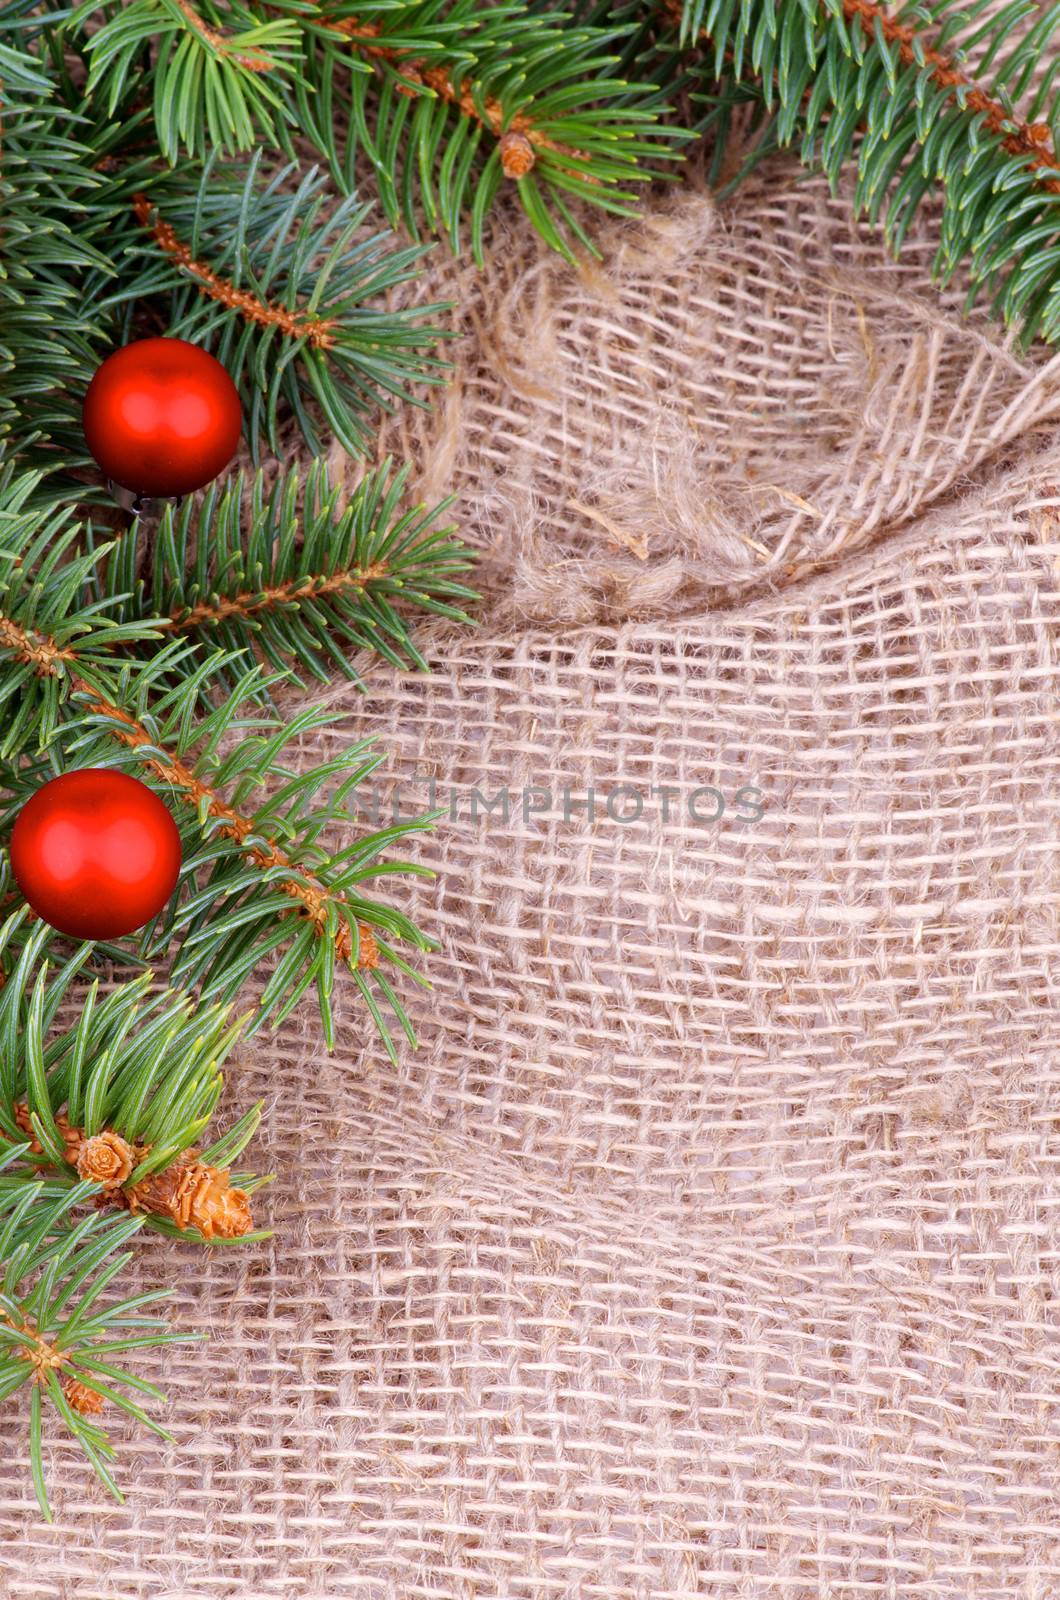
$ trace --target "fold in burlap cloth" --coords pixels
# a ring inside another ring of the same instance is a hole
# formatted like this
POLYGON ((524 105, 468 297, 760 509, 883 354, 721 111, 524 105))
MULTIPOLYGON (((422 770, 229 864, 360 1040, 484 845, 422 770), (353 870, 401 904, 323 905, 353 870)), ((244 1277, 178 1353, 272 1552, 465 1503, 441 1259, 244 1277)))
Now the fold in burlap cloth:
POLYGON ((212 1254, 154 1242, 141 1251, 145 1281, 178 1281, 177 1320, 213 1337, 140 1364, 171 1392, 172 1448, 118 1424, 125 1507, 111 1505, 60 1441, 52 1451, 58 1523, 45 1530, 34 1513, 20 1426, 4 1453, 0 1591, 22 1600, 252 1600, 726 1597, 1048 1600, 1060 1593, 1057 1107, 1057 681, 1060 365, 1016 352, 985 319, 967 324, 928 287, 929 234, 895 266, 825 190, 777 164, 721 211, 688 188, 659 199, 647 221, 611 239, 606 265, 578 276, 543 254, 513 214, 499 220, 489 274, 438 260, 424 296, 449 291, 467 331, 456 383, 427 422, 405 412, 383 442, 417 460, 425 495, 459 489, 464 530, 484 548, 482 628, 433 634, 431 680, 372 669, 369 695, 330 690, 339 724, 315 754, 371 730, 392 747, 409 806, 428 803, 427 778, 456 815, 419 848, 441 883, 399 890, 441 938, 433 995, 411 1000, 423 1047, 390 1067, 346 984, 337 1054, 326 1057, 310 1011, 237 1063, 232 1101, 269 1100, 256 1162, 280 1175, 266 1201, 272 1244, 212 1254), (761 791, 762 815, 733 798, 744 785, 761 791))

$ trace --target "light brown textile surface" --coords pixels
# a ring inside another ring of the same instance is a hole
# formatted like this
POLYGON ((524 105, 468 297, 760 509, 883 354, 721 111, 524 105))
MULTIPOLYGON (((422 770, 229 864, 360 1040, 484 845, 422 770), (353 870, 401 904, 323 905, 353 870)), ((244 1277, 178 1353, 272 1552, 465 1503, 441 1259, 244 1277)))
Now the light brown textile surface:
POLYGON ((434 993, 409 1000, 423 1046, 390 1066, 346 984, 335 1056, 323 1054, 311 1010, 237 1059, 231 1102, 269 1101, 254 1160, 279 1178, 264 1200, 272 1243, 213 1254, 147 1241, 142 1279, 178 1279, 177 1320, 212 1337, 140 1364, 171 1391, 172 1448, 118 1425, 125 1507, 110 1504, 61 1441, 51 1448, 58 1523, 36 1519, 20 1428, 5 1432, 0 1591, 21 1600, 340 1600, 664 1600, 707 1595, 725 1600, 1052 1600, 1060 1591, 1060 1227, 1057 618, 1060 595, 1060 365, 1009 349, 987 322, 964 323, 927 288, 928 241, 894 266, 827 193, 779 164, 720 212, 693 191, 669 197, 581 278, 542 254, 520 222, 498 222, 497 266, 485 278, 438 258, 436 274, 463 306, 459 381, 432 418, 395 421, 386 442, 419 460, 425 494, 459 490, 464 529, 485 548, 483 627, 434 635, 430 680, 373 669, 368 697, 335 686, 336 727, 318 750, 372 730, 392 749, 408 807, 456 791, 455 818, 417 848, 441 880, 397 888, 444 945, 429 963, 434 993), (641 795, 640 820, 586 819, 583 796, 623 784, 641 795), (716 823, 689 818, 688 793, 711 784, 730 802, 716 823), (470 816, 472 789, 513 792, 512 816, 470 816), (761 790, 763 815, 743 822, 733 799, 744 784, 761 790), (522 815, 527 786, 552 790, 552 809, 522 815))

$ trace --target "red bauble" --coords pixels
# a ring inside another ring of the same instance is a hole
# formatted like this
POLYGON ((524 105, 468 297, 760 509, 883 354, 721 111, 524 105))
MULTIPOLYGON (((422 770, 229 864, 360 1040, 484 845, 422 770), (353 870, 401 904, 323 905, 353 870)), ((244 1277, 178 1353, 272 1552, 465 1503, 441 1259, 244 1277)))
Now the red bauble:
POLYGON ((57 931, 83 939, 118 938, 143 926, 160 911, 175 889, 181 861, 180 841, 176 824, 163 802, 144 784, 125 774, 107 769, 91 768, 60 775, 43 785, 21 809, 12 833, 10 851, 12 868, 18 885, 32 909, 57 931))
POLYGON ((98 368, 88 388, 83 405, 83 428, 90 452, 109 479, 143 496, 160 497, 184 495, 207 484, 228 465, 238 446, 242 421, 239 393, 224 367, 205 350, 177 338, 149 338, 129 344, 108 357, 98 368))

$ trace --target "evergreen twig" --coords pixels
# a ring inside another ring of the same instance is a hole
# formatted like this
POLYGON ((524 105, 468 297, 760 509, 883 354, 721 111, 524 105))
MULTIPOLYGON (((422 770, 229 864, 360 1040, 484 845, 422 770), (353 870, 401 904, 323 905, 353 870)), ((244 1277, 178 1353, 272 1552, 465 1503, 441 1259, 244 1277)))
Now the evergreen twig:
POLYGON ((1060 123, 1060 55, 1040 65, 1060 21, 1060 5, 1040 13, 1032 0, 1017 0, 993 15, 946 0, 930 6, 911 0, 891 11, 871 0, 754 0, 736 10, 716 0, 677 0, 674 45, 696 50, 710 108, 706 120, 718 137, 714 170, 721 169, 735 105, 756 97, 766 113, 742 173, 771 148, 796 143, 803 162, 824 169, 834 189, 848 160, 856 164, 855 209, 881 225, 888 245, 898 252, 923 201, 936 194, 942 202, 934 276, 945 285, 963 268, 969 280, 967 307, 982 298, 1026 340, 1060 335, 1060 176, 1054 131, 1060 123))
POLYGON ((398 666, 428 668, 408 622, 408 612, 437 615, 466 624, 472 621, 460 604, 476 596, 460 579, 472 563, 471 551, 453 536, 453 528, 434 526, 450 505, 402 507, 409 469, 394 470, 389 459, 365 475, 343 505, 341 485, 331 483, 324 463, 313 463, 303 485, 298 472, 280 473, 268 488, 262 473, 255 478, 247 506, 242 478, 215 486, 174 513, 169 507, 152 533, 153 559, 149 594, 137 572, 143 537, 133 526, 100 565, 99 595, 114 621, 151 630, 151 637, 191 636, 235 652, 256 650, 279 672, 293 670, 326 682, 336 670, 359 682, 348 649, 367 650, 398 666))
POLYGON ((352 191, 362 155, 373 173, 387 218, 417 237, 423 221, 459 251, 463 229, 468 226, 472 255, 484 263, 484 220, 507 180, 537 231, 556 250, 573 260, 576 247, 599 254, 571 203, 576 200, 616 214, 632 214, 638 186, 664 173, 687 134, 665 119, 668 100, 655 84, 623 75, 640 31, 636 17, 620 17, 611 3, 576 5, 568 12, 545 0, 482 7, 473 0, 327 0, 307 21, 305 63, 295 94, 300 124, 317 142, 342 186, 352 191), (338 104, 349 108, 343 137, 336 130, 338 104))
MULTIPOLYGON (((233 695, 196 723, 187 715, 222 658, 206 658, 196 675, 167 690, 164 653, 113 700, 70 674, 72 717, 61 729, 64 766, 132 765, 144 779, 182 803, 182 885, 162 917, 143 935, 142 954, 155 960, 181 939, 170 968, 171 981, 198 991, 203 999, 231 1000, 265 958, 285 946, 248 1032, 284 1019, 309 987, 315 983, 328 1047, 334 1046, 332 1000, 337 962, 350 967, 389 1055, 396 1057, 394 1041, 372 989, 378 989, 411 1043, 416 1041, 408 1017, 383 968, 388 963, 425 985, 389 940, 400 939, 424 951, 434 946, 401 911, 362 895, 360 886, 383 874, 433 875, 424 867, 379 859, 395 840, 431 825, 432 816, 398 820, 333 853, 317 842, 325 827, 353 822, 342 801, 384 758, 370 753, 371 740, 358 741, 328 762, 297 774, 277 764, 283 747, 316 728, 334 725, 331 712, 311 708, 285 725, 259 713, 240 713, 267 682, 257 668, 245 672, 233 695), (258 788, 279 777, 282 786, 254 810, 240 809, 258 788), (317 792, 330 779, 340 779, 335 796, 318 801, 317 792), (292 932, 293 917, 304 925, 292 932)), ((9 776, 9 818, 49 769, 21 766, 9 776)), ((50 673, 49 646, 27 639, 26 643, 50 673)))
MULTIPOLYGON (((221 1067, 240 1035, 244 1023, 231 1024, 227 1007, 196 1008, 185 995, 150 995, 150 971, 100 997, 97 979, 82 997, 77 1026, 67 1033, 53 1029, 59 1010, 82 974, 84 950, 53 974, 43 956, 51 939, 49 929, 38 923, 23 944, 0 997, 0 1139, 30 1142, 20 1158, 64 1183, 95 1183, 97 1201, 144 1216, 149 1226, 195 1238, 223 1241, 252 1236, 249 1196, 264 1180, 245 1177, 232 1184, 226 1167, 246 1146, 259 1124, 261 1105, 249 1110, 225 1136, 204 1152, 197 1144, 213 1118, 223 1087, 221 1067)), ((12 950, 24 911, 15 913, 0 930, 0 941, 12 950)))
POLYGON ((449 334, 430 321, 447 307, 439 305, 396 307, 392 298, 417 275, 424 248, 398 244, 388 230, 371 229, 372 207, 351 196, 330 207, 324 174, 286 166, 263 179, 260 150, 241 173, 221 168, 212 155, 195 181, 178 174, 159 176, 131 194, 128 215, 117 220, 111 247, 124 264, 121 287, 109 291, 100 282, 101 307, 113 311, 137 298, 166 296, 169 334, 206 345, 226 367, 242 393, 249 441, 264 437, 274 451, 279 446, 280 402, 287 404, 314 454, 323 448, 316 412, 345 450, 366 455, 374 439, 368 419, 401 403, 425 404, 420 387, 441 383, 447 365, 433 352, 449 334))

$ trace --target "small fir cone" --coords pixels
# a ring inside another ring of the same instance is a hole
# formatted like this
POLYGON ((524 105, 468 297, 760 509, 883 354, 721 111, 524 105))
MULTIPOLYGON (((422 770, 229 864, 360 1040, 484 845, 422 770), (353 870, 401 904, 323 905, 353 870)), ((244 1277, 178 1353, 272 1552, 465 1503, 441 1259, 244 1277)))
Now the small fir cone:
MULTIPOLYGON (((249 1195, 231 1184, 229 1172, 198 1161, 196 1149, 187 1151, 166 1169, 129 1186, 128 1179, 148 1149, 134 1146, 110 1128, 86 1138, 80 1129, 71 1127, 63 1112, 54 1117, 65 1147, 65 1158, 82 1179, 101 1185, 97 1205, 117 1204, 135 1212, 142 1211, 174 1221, 179 1227, 196 1229, 207 1239, 241 1237, 253 1228, 249 1195)), ((32 1153, 42 1153, 42 1146, 34 1136, 27 1105, 21 1102, 14 1109, 14 1122, 30 1137, 32 1153)), ((370 931, 362 926, 360 966, 376 966, 380 957, 370 931)))
POLYGON ((34 1322, 21 1311, 16 1317, 0 1309, 0 1321, 17 1330, 31 1341, 10 1352, 13 1357, 26 1361, 32 1369, 32 1381, 39 1385, 46 1383, 49 1374, 59 1370, 66 1359, 65 1355, 57 1349, 54 1344, 43 1338, 34 1322))
POLYGON ((80 1179, 101 1184, 107 1193, 120 1188, 127 1182, 137 1162, 137 1151, 123 1137, 111 1130, 106 1130, 83 1140, 77 1153, 75 1165, 80 1179))
MULTIPOLYGON (((378 945, 370 928, 364 924, 358 924, 359 941, 358 970, 374 970, 380 966, 380 955, 378 945)), ((342 924, 336 934, 336 951, 340 960, 349 961, 352 955, 353 943, 352 935, 348 925, 342 924)))
POLYGON ((62 1392, 67 1402, 73 1410, 83 1415, 98 1415, 104 1410, 104 1397, 95 1390, 77 1379, 69 1378, 64 1382, 62 1392))
POLYGON ((253 1227, 249 1197, 244 1191, 231 1185, 229 1173, 199 1162, 194 1151, 188 1151, 181 1159, 160 1173, 150 1175, 123 1192, 125 1201, 133 1212, 142 1211, 171 1220, 182 1228, 196 1228, 206 1239, 242 1237, 253 1227))
MULTIPOLYGON (((71 1165, 76 1165, 79 1151, 83 1140, 81 1130, 71 1127, 64 1113, 55 1114, 54 1120, 60 1136, 63 1140, 65 1160, 71 1165)), ((30 1154, 43 1154, 43 1148, 34 1131, 27 1102, 20 1102, 14 1109, 14 1120, 30 1140, 30 1154)))
POLYGON ((359 946, 358 967, 362 970, 376 970, 380 964, 380 958, 378 946, 370 928, 363 924, 359 924, 358 928, 359 936, 359 946))
POLYGON ((516 130, 508 130, 499 140, 498 148, 502 169, 506 177, 513 179, 519 179, 526 176, 535 165, 536 157, 533 145, 526 135, 516 130))

